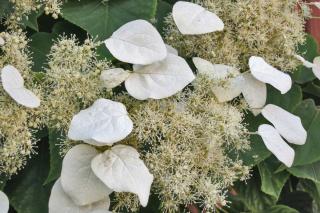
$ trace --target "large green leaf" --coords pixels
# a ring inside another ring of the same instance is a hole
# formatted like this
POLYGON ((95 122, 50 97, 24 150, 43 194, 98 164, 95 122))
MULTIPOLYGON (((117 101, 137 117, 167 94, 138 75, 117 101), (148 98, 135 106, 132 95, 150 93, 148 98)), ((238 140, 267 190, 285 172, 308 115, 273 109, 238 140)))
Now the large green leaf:
POLYGON ((50 129, 49 132, 49 138, 50 158, 50 168, 48 176, 45 182, 45 184, 47 184, 55 180, 60 176, 62 165, 62 158, 60 154, 60 150, 59 146, 60 142, 63 137, 60 131, 50 129))
POLYGON ((27 167, 22 170, 18 175, 14 177, 9 181, 7 183, 4 191, 8 196, 10 200, 10 203, 18 213, 44 213, 48 212, 48 202, 51 189, 51 186, 43 186, 43 183, 47 177, 49 165, 49 153, 47 143, 46 141, 39 141, 39 150, 37 150, 38 154, 32 157, 32 159, 28 162, 27 167))
MULTIPOLYGON (((319 55, 318 50, 317 43, 311 35, 307 35, 306 41, 305 44, 299 46, 299 54, 305 58, 306 60, 313 61, 314 58, 319 55)), ((302 84, 315 79, 316 78, 311 69, 309 68, 307 68, 301 65, 298 68, 294 73, 293 75, 293 79, 298 83, 302 84)))
POLYGON ((238 195, 234 197, 234 199, 239 200, 244 203, 244 204, 249 211, 253 213, 259 213, 264 212, 264 210, 268 209, 276 204, 276 200, 275 198, 264 193, 260 190, 261 186, 261 183, 259 179, 259 175, 258 173, 254 173, 252 177, 247 182, 247 183, 240 182, 235 185, 235 189, 238 195))
POLYGON ((299 182, 300 188, 302 188, 305 192, 309 193, 309 194, 313 199, 316 205, 317 205, 317 209, 320 210, 320 184, 318 183, 314 183, 313 181, 305 179, 300 179, 299 182))
POLYGON ((34 30, 37 31, 39 31, 39 28, 37 20, 39 16, 40 17, 43 14, 44 10, 42 8, 37 11, 35 11, 31 12, 28 16, 24 16, 21 22, 22 22, 22 23, 25 27, 29 27, 34 30))
POLYGON ((33 70, 36 71, 43 71, 43 67, 47 67, 47 56, 49 53, 52 45, 57 36, 56 34, 52 34, 43 32, 38 32, 40 33, 36 33, 31 36, 30 49, 32 53, 34 65, 33 66, 33 70))
POLYGON ((288 179, 290 175, 287 171, 283 171, 275 174, 276 169, 279 167, 279 162, 273 157, 271 157, 264 161, 259 164, 258 165, 259 172, 261 177, 261 181, 262 185, 261 186, 261 190, 265 193, 270 195, 278 199, 280 195, 282 189, 288 179))
POLYGON ((289 168, 286 170, 288 171, 295 176, 301 178, 309 179, 314 181, 318 183, 320 183, 320 161, 310 164, 301 166, 297 166, 289 168))
POLYGON ((290 207, 283 205, 276 205, 272 207, 266 211, 264 212, 267 213, 299 213, 299 211, 290 207))
POLYGON ((63 5, 62 12, 62 16, 67 20, 73 23, 87 31, 90 35, 94 36, 98 36, 98 40, 102 40, 108 37, 118 28, 124 24, 130 21, 138 19, 143 19, 150 20, 155 17, 157 2, 156 0, 111 0, 107 1, 97 0, 70 0, 63 5))
POLYGON ((305 144, 301 146, 294 146, 296 153, 295 155, 294 166, 310 164, 320 160, 319 149, 320 151, 320 130, 319 132, 320 124, 320 111, 315 105, 313 100, 309 99, 302 102, 298 105, 294 111, 294 113, 301 118, 304 127, 307 131, 308 135, 307 140, 305 144))
POLYGON ((166 17, 171 13, 172 9, 172 5, 162 0, 159 0, 158 3, 157 7, 156 20, 156 26, 158 30, 161 34, 164 34, 165 25, 164 20, 165 22, 165 17, 166 17))

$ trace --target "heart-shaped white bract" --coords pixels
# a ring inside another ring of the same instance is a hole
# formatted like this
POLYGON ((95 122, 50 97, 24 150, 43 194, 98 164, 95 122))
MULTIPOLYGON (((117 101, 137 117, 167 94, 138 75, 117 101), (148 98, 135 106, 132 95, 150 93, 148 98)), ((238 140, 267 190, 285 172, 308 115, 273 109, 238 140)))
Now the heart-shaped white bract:
POLYGON ((18 103, 24 106, 31 108, 35 108, 40 106, 40 99, 32 92, 24 87, 24 81, 21 75, 17 69, 11 65, 6 65, 1 71, 1 77, 2 85, 4 89, 10 96, 12 98, 18 103))
POLYGON ((307 133, 303 126, 299 117, 292 114, 281 108, 277 106, 272 104, 268 104, 268 105, 264 107, 262 111, 262 115, 270 122, 271 122, 280 134, 290 143, 301 145, 305 144, 307 137, 307 133))
POLYGON ((125 145, 117 145, 106 151, 104 153, 100 154, 93 159, 91 165, 94 172, 108 187, 117 192, 129 192, 137 194, 139 198, 141 205, 145 207, 148 202, 150 192, 150 188, 153 181, 153 175, 149 173, 148 169, 143 162, 139 157, 139 153, 133 148, 129 146, 125 145))
POLYGON ((251 73, 247 72, 242 74, 242 75, 244 82, 242 86, 242 93, 245 99, 249 106, 253 111, 254 115, 255 114, 266 104, 267 94, 267 89, 266 84, 254 78, 251 73))
POLYGON ((208 61, 198 57, 193 57, 193 61, 199 73, 202 74, 206 75, 211 79, 215 81, 226 81, 226 85, 222 86, 213 86, 212 90, 220 103, 226 102, 231 100, 237 97, 241 94, 243 83, 243 79, 238 70, 233 67, 221 64, 212 64, 212 63, 208 61))
POLYGON ((91 168, 91 161, 99 152, 93 147, 85 144, 81 144, 76 146, 69 150, 63 160, 61 175, 61 184, 65 192, 73 201, 77 205, 86 205, 100 201, 106 199, 107 196, 112 193, 112 190, 110 189, 102 182, 95 176, 91 168))
POLYGON ((313 61, 314 67, 313 65, 312 70, 315 76, 319 79, 320 79, 320 56, 316 57, 315 57, 313 61))
POLYGON ((104 42, 106 46, 114 57, 123 62, 145 65, 153 63, 164 59, 167 55, 167 50, 165 45, 158 31, 148 22, 144 20, 135 20, 128 23, 122 26, 116 31, 112 34, 113 35, 104 42))
POLYGON ((258 130, 258 134, 262 137, 264 143, 268 150, 274 154, 278 159, 288 167, 291 167, 293 163, 295 154, 294 150, 282 139, 279 133, 273 126, 265 124, 259 126, 258 130))
POLYGON ((0 192, 0 213, 8 213, 9 209, 9 200, 7 196, 1 191, 0 192))
POLYGON ((97 99, 91 107, 81 111, 73 117, 68 133, 68 137, 72 140, 81 140, 89 144, 100 146, 111 145, 123 139, 130 134, 133 128, 133 124, 131 120, 128 115, 126 108, 122 103, 117 102, 106 99, 97 99))
POLYGON ((183 58, 169 53, 166 59, 162 61, 154 63, 150 65, 142 66, 134 66, 135 71, 133 72, 125 82, 125 86, 129 94, 135 98, 139 100, 145 100, 149 98, 154 99, 159 99, 166 98, 175 94, 180 91, 190 83, 194 80, 195 76, 187 63, 183 58))
POLYGON ((99 213, 112 213, 108 210, 110 206, 110 200, 108 196, 103 200, 83 206, 76 205, 64 191, 61 185, 60 179, 58 179, 55 183, 51 191, 51 193, 49 201, 49 213, 94 213, 92 212, 99 213))
POLYGON ((170 45, 166 44, 164 45, 166 45, 167 53, 169 54, 170 53, 176 55, 178 55, 178 53, 177 49, 176 49, 170 45))
POLYGON ((100 78, 103 83, 103 86, 108 89, 111 89, 118 86, 128 78, 130 74, 130 72, 123 70, 125 69, 119 68, 115 68, 113 69, 105 70, 101 72, 100 78))
POLYGON ((267 63, 263 58, 255 56, 251 56, 249 60, 249 65, 251 72, 252 75, 258 80, 262 82, 267 83, 271 85, 277 89, 283 94, 287 93, 291 88, 292 84, 292 81, 289 75, 281 71, 280 71, 267 63))
POLYGON ((191 35, 204 34, 213 32, 218 31, 222 31, 224 28, 224 24, 222 20, 215 14, 207 10, 201 6, 193 3, 182 1, 178 1, 173 5, 172 15, 176 25, 181 33, 187 35, 191 35))

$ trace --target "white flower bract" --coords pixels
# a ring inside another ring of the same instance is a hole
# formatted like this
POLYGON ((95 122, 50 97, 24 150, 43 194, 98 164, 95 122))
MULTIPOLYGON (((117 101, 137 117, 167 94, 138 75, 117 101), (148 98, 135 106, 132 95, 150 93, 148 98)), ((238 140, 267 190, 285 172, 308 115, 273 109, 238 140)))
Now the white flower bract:
POLYGON ((224 24, 222 20, 215 14, 207 10, 201 6, 193 3, 182 1, 178 1, 173 5, 172 15, 176 25, 181 33, 187 35, 193 35, 210 33, 216 31, 222 31, 224 28, 224 24))
POLYGON ((251 73, 256 79, 262 82, 267 83, 271 85, 277 89, 283 94, 287 93, 291 88, 292 84, 292 81, 289 75, 281 71, 280 71, 267 63, 263 58, 255 56, 251 56, 249 60, 249 68, 250 66, 251 73))
POLYGON ((149 173, 148 169, 143 162, 139 157, 139 153, 133 148, 129 146, 125 145, 117 145, 106 151, 104 153, 100 154, 93 159, 91 165, 94 172, 108 187, 117 192, 131 192, 137 194, 139 198, 141 205, 145 207, 148 202, 150 192, 150 188, 153 181, 153 175, 149 173))
POLYGON ((89 144, 100 146, 111 145, 123 139, 128 136, 131 132, 133 128, 133 123, 129 117, 125 106, 121 103, 102 98, 95 101, 93 105, 86 109, 81 111, 73 117, 70 126, 68 133, 68 137, 73 140, 81 140, 89 144))
POLYGON ((123 62, 145 65, 153 63, 164 59, 167 55, 167 50, 162 38, 157 30, 148 22, 144 20, 136 20, 127 23, 114 32, 111 37, 104 41, 106 46, 114 57, 123 62))
POLYGON ((9 200, 6 194, 1 191, 0 192, 0 213, 8 213, 9 209, 9 200))
POLYGON ((61 175, 61 184, 65 192, 73 201, 77 205, 81 206, 86 205, 100 201, 106 199, 109 194, 113 191, 110 189, 95 176, 91 168, 91 161, 99 152, 93 147, 85 144, 81 144, 76 146, 69 150, 63 160, 61 175))
POLYGON ((105 70, 101 72, 100 78, 103 83, 103 86, 108 89, 112 89, 112 88, 116 87, 126 80, 130 75, 130 72, 123 70, 125 69, 119 68, 115 68, 113 69, 105 70))
POLYGON ((40 99, 32 92, 24 87, 24 81, 21 75, 17 69, 14 66, 10 65, 6 65, 1 71, 1 77, 2 85, 4 89, 10 96, 12 98, 18 103, 24 106, 31 108, 35 108, 40 106, 40 99))
POLYGON ((268 150, 274 154, 278 159, 288 167, 291 167, 294 161, 295 152, 294 151, 281 137, 279 133, 273 126, 265 124, 259 126, 258 130, 258 134, 262 137, 264 143, 268 150))
POLYGON ((112 212, 108 211, 110 205, 110 201, 109 197, 107 197, 103 200, 87 205, 82 206, 76 205, 64 191, 61 185, 60 179, 58 179, 52 188, 51 193, 49 200, 49 213, 102 213, 110 213, 112 212))
POLYGON ((166 59, 162 61, 154 63, 150 65, 142 66, 134 66, 134 71, 125 82, 125 86, 129 94, 135 98, 139 100, 154 99, 160 99, 169 97, 175 94, 180 91, 190 83, 194 80, 195 76, 187 63, 183 58, 169 53, 166 59))

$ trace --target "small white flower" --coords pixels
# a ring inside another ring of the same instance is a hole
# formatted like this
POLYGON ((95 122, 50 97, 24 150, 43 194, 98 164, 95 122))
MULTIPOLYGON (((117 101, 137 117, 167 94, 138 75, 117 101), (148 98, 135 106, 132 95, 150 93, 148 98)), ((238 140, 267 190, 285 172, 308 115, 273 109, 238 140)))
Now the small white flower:
POLYGON ((173 18, 179 30, 182 34, 191 35, 210 33, 216 31, 222 31, 224 28, 224 24, 222 20, 215 14, 207 10, 199 5, 192 3, 183 1, 179 1, 174 4, 172 12, 173 18))
POLYGON ((40 106, 40 99, 32 92, 24 87, 24 81, 21 75, 17 69, 11 65, 6 65, 1 71, 1 77, 2 85, 5 91, 18 103, 24 106, 31 108, 35 108, 40 106))

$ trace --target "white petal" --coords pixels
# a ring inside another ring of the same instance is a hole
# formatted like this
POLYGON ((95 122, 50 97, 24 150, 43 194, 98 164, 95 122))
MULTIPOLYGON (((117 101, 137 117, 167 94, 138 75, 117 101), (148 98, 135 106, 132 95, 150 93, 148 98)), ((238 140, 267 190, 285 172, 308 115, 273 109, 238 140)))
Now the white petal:
POLYGON ((0 192, 0 213, 8 213, 9 209, 9 200, 7 196, 1 191, 0 192))
POLYGON ((320 2, 312 2, 312 4, 318 8, 319 10, 320 8, 320 2))
POLYGON ((237 76, 237 77, 229 79, 224 87, 220 86, 217 86, 213 87, 213 91, 219 102, 221 103, 229 101, 237 97, 241 94, 243 84, 243 80, 242 76, 237 76))
POLYGON ((259 126, 258 130, 258 134, 262 137, 264 143, 268 150, 274 154, 278 159, 288 167, 291 167, 293 163, 295 154, 294 150, 283 140, 277 130, 273 127, 270 125, 264 124, 259 126))
POLYGON ((253 77, 251 73, 247 72, 242 74, 243 79, 244 77, 244 82, 242 88, 242 93, 246 101, 251 109, 259 109, 263 107, 266 103, 267 95, 267 89, 266 84, 262 82, 257 80, 253 77))
POLYGON ((100 146, 111 145, 123 139, 130 134, 133 128, 133 123, 129 117, 125 106, 121 103, 105 99, 97 99, 92 106, 86 109, 81 111, 73 117, 69 130, 68 137, 73 140, 82 140, 88 143, 93 145, 100 146))
POLYGON ((240 73, 239 72, 236 68, 229 66, 221 64, 212 64, 212 63, 208 61, 198 57, 195 57, 192 59, 195 66, 200 74, 204 74, 209 76, 212 80, 221 80, 225 79, 231 75, 237 75, 240 73))
POLYGON ((87 205, 105 199, 108 195, 112 193, 112 190, 110 189, 102 182, 95 176, 91 168, 91 161, 99 152, 94 148, 88 145, 82 144, 76 146, 69 150, 63 160, 61 175, 61 184, 66 194, 72 199, 75 204, 80 205, 87 205))
POLYGON ((108 196, 105 199, 98 202, 83 206, 76 205, 64 191, 61 185, 60 179, 58 179, 55 183, 52 189, 49 201, 49 213, 99 213, 103 213, 103 212, 107 213, 110 206, 110 200, 108 196))
POLYGON ((0 46, 3 46, 5 44, 5 40, 1 37, 0 38, 0 46))
POLYGON ((150 192, 150 188, 153 181, 153 175, 149 173, 148 169, 143 162, 139 157, 139 153, 133 148, 129 146, 123 145, 117 145, 108 150, 94 158, 91 165, 94 172, 107 186, 117 192, 129 192, 137 194, 139 198, 140 202, 143 207, 147 205, 150 192))
POLYGON ((176 49, 170 45, 166 44, 165 43, 167 50, 167 52, 175 55, 178 55, 178 53, 177 49, 176 49))
POLYGON ((172 12, 173 18, 179 30, 183 34, 187 34, 192 35, 210 33, 216 31, 222 31, 224 27, 223 21, 215 14, 207 10, 199 5, 192 3, 183 1, 179 1, 174 4, 172 12))
POLYGON ((289 75, 273 67, 267 63, 266 63, 264 59, 260 57, 252 56, 249 60, 249 65, 252 75, 258 80, 271 85, 277 89, 283 94, 287 93, 291 88, 292 84, 292 81, 289 75))
POLYGON ((193 81, 195 77, 186 61, 182 58, 178 56, 172 54, 168 54, 168 56, 165 60, 149 65, 141 67, 135 65, 134 69, 141 68, 134 71, 125 82, 126 89, 130 95, 139 100, 144 100, 149 98, 154 99, 160 99, 169 97, 182 90, 186 86, 193 81))
POLYGON ((320 79, 320 56, 316 57, 315 57, 313 62, 314 66, 312 69, 315 76, 319 79, 320 79))
POLYGON ((310 68, 314 67, 314 64, 306 60, 301 56, 299 55, 295 55, 295 58, 301 61, 305 67, 310 68))
POLYGON ((116 31, 112 35, 109 39, 105 40, 105 44, 106 46, 114 57, 121 61, 134 64, 140 64, 145 65, 153 63, 157 61, 163 60, 167 55, 167 50, 165 45, 158 31, 148 22, 144 20, 135 20, 128 23, 122 26, 116 31))
POLYGON ((123 82, 129 77, 130 73, 121 68, 113 68, 115 69, 111 69, 102 71, 100 78, 103 83, 103 86, 109 89, 111 89, 118 86, 119 85, 123 82))
POLYGON ((297 116, 296 116, 277 106, 272 104, 267 104, 262 111, 262 115, 270 122, 271 122, 282 136, 290 143, 301 145, 305 144, 307 137, 307 133, 303 126, 302 127, 301 119, 297 116))
POLYGON ((24 87, 24 81, 21 75, 18 70, 14 67, 10 65, 7 65, 2 69, 1 74, 1 79, 4 90, 18 103, 27 107, 31 108, 35 108, 40 106, 40 99, 32 92, 24 87))

